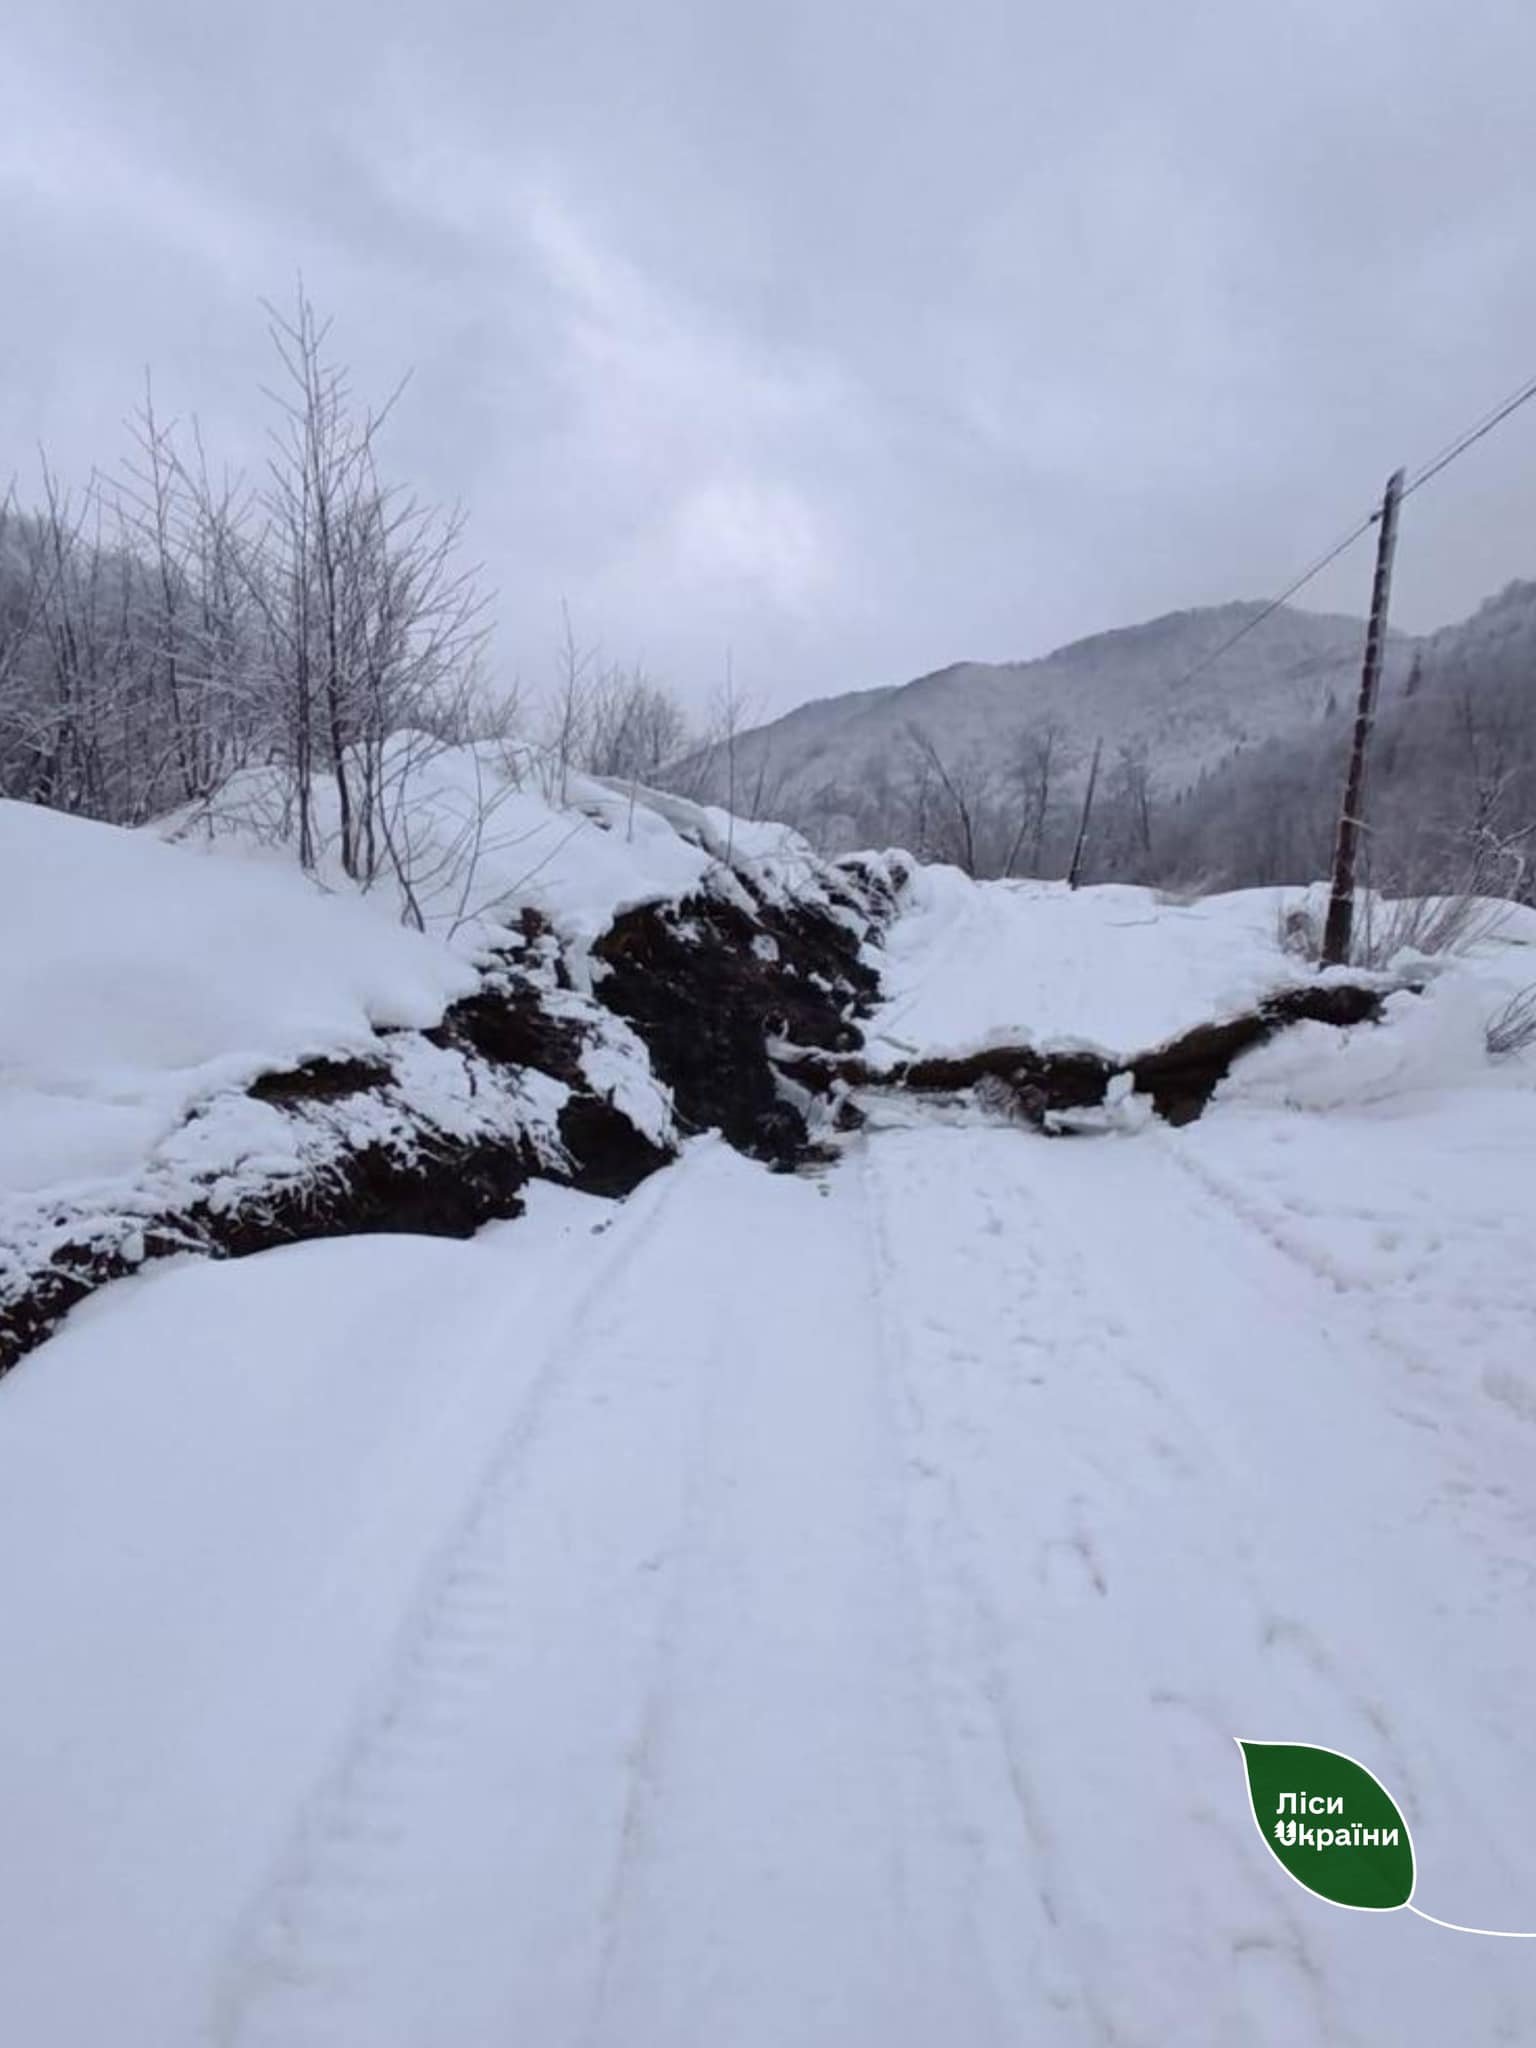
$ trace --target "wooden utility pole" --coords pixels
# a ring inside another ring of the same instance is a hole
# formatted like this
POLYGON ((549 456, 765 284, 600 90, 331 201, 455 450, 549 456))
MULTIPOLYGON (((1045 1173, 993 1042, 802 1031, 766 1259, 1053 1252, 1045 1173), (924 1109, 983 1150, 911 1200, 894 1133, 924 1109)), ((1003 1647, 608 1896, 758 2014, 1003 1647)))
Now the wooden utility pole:
POLYGON ((1086 844, 1093 801, 1099 772, 1102 744, 1102 736, 1096 741, 1084 798, 1079 827, 1067 877, 1068 886, 1074 889, 1077 885, 1086 844))
POLYGON ((1398 469, 1388 481, 1379 517, 1378 549, 1353 738, 1337 833, 1330 897, 1322 951, 1323 965, 1339 965, 1347 961, 1352 941, 1359 837, 1362 828, 1366 769, 1386 637, 1392 573, 1404 472, 1398 469))

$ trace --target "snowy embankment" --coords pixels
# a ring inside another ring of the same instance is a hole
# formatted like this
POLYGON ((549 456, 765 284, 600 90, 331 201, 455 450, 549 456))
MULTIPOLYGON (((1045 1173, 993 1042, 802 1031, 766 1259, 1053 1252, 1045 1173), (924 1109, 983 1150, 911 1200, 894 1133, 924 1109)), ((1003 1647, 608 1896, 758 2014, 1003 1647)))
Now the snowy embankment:
MULTIPOLYGON (((335 823, 320 803, 318 886, 296 868, 280 782, 249 772, 222 791, 216 815, 186 815, 136 833, 13 803, 0 804, 0 866, 16 882, 0 899, 0 1369, 93 1285, 175 1250, 238 1250, 361 1228, 465 1229, 517 1209, 519 1187, 536 1172, 616 1193, 672 1154, 691 1110, 685 1070, 663 1070, 625 1014, 623 970, 638 930, 652 941, 728 916, 765 1008, 808 1007, 832 1033, 868 977, 856 960, 867 922, 855 891, 782 828, 745 825, 699 806, 568 775, 556 801, 547 762, 464 747, 423 757, 402 785, 395 826, 401 857, 361 891, 327 853, 335 823), (795 963, 801 940, 823 972, 813 987, 795 963), (601 951, 622 930, 628 942, 615 966, 601 951)), ((761 1134, 748 1104, 732 1136, 791 1148, 804 1134, 792 1113, 761 1134)))
MULTIPOLYGON (((1488 1068, 1485 1040, 1504 1006, 1536 979, 1536 912, 1501 902, 1446 907, 1462 934, 1454 950, 1431 954, 1387 942, 1381 967, 1317 969, 1296 948, 1302 932, 1320 928, 1327 892, 1266 889, 1181 901, 1144 888, 971 881, 954 868, 918 868, 903 855, 863 856, 856 864, 892 891, 898 911, 883 941, 882 989, 857 1060, 839 1063, 844 1079, 930 1092, 983 1089, 1046 1129, 1090 1129, 1143 1116, 1150 1107, 1175 1124, 1198 1117, 1239 1061, 1279 1038, 1255 1073, 1292 1077, 1298 1098, 1319 1107, 1443 1078, 1464 1079, 1488 1068)), ((1379 940, 1394 929, 1427 932, 1437 920, 1402 914, 1417 907, 1372 903, 1361 912, 1379 940)), ((838 1063, 819 1061, 823 1078, 838 1063)))
POLYGON ((1320 976, 1280 948, 1282 906, 1297 902, 1297 891, 1253 890, 1179 903, 1147 888, 1111 884, 1074 890, 1059 882, 973 882, 955 867, 912 867, 901 890, 901 917, 889 933, 882 970, 883 1001, 869 1028, 869 1061, 889 1067, 912 1057, 961 1056, 994 1047, 1026 1044, 1043 1053, 1089 1052, 1120 1061, 1152 1050, 1200 1026, 1242 1014, 1297 984, 1363 978, 1354 972, 1320 976))

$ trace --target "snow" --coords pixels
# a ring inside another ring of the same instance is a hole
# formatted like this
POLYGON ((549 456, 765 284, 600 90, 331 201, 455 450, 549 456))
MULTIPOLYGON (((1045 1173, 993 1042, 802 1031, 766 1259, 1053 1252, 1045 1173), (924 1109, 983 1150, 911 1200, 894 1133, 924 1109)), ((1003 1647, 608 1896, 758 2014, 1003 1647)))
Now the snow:
POLYGON ((25 883, 0 896, 0 1195, 75 1199, 142 1172, 197 1105, 311 1057, 377 1050, 379 1029, 434 1026, 450 1003, 480 985, 475 966, 490 946, 523 945, 518 920, 530 908, 551 922, 579 988, 586 950, 624 910, 713 888, 753 905, 723 861, 727 851, 766 901, 825 900, 816 858, 785 828, 734 822, 720 811, 571 774, 557 803, 547 762, 527 750, 508 758, 487 747, 423 751, 400 781, 398 832, 409 857, 426 933, 401 924, 402 894, 386 874, 367 895, 345 880, 334 855, 334 787, 317 784, 320 889, 297 870, 290 847, 273 839, 292 806, 274 770, 235 776, 212 813, 181 814, 151 833, 100 825, 17 802, 0 802, 0 865, 25 883))
MULTIPOLYGON (((104 1291, 0 1385, 0 1594, 11 1683, 0 1690, 0 2039, 34 2048, 494 2048, 786 2048, 1091 2048, 1369 2048, 1532 2038, 1536 1995, 1529 1948, 1331 1908, 1301 1892, 1255 1837, 1233 1736, 1311 1742, 1355 1755, 1389 1786, 1413 1828, 1423 1909, 1471 1925, 1536 1929, 1536 1516, 1529 1476, 1536 1445, 1536 1059, 1487 1060, 1481 1024, 1532 959, 1532 923, 1517 918, 1370 1029, 1297 1028, 1240 1061, 1200 1122, 1059 1141, 883 1091, 880 1116, 817 1174, 773 1175, 704 1138, 620 1206, 536 1186, 527 1217, 460 1246, 403 1237, 309 1245, 226 1265, 164 1264, 104 1291)), ((1138 891, 981 888, 944 871, 919 876, 887 938, 887 1031, 937 1051, 1004 1033, 1135 1050, 1290 977, 1271 896, 1172 906, 1138 891)), ((201 872, 240 864, 159 850, 201 872)))
MULTIPOLYGON (((411 883, 411 894, 427 930, 470 958, 504 941, 526 908, 541 914, 576 961, 623 912, 651 903, 670 902, 706 888, 736 890, 726 864, 747 872, 768 896, 783 898, 814 887, 822 866, 805 842, 784 826, 733 820, 725 811, 645 788, 563 770, 541 750, 519 745, 436 746, 420 735, 402 734, 390 743, 382 772, 394 840, 411 883)), ((179 813, 160 828, 169 835, 256 850, 277 848, 291 860, 292 799, 285 780, 273 770, 248 770, 230 779, 212 808, 179 813)), ((339 827, 334 784, 322 777, 315 790, 319 872, 335 887, 347 887, 338 859, 339 827)), ((393 921, 407 905, 394 870, 385 860, 371 892, 375 907, 393 921)))
POLYGON ((195 1102, 316 1054, 365 1050, 379 1028, 430 1026, 450 1001, 477 985, 473 970, 446 949, 342 896, 323 896, 293 867, 166 847, 151 836, 0 800, 0 868, 17 883, 0 894, 0 1192, 64 1190, 132 1169, 181 1123, 195 1102))
POLYGON ((1536 1812, 1530 1730, 1536 1524, 1526 1484, 1536 1403, 1509 1338, 1532 1325, 1529 1095, 1520 1127, 1486 1119, 1447 1175, 1443 1124, 1400 1121, 1377 1156, 1321 1119, 1235 1107, 1185 1131, 1060 1144, 993 1127, 878 1132, 820 1181, 769 1175, 706 1140, 619 1210, 567 1195, 469 1245, 342 1243, 144 1275, 90 1307, 6 1383, 0 1451, 0 1596, 18 1685, 0 1697, 0 2035, 40 2048, 419 2043, 890 2044, 1431 2042, 1522 2038, 1536 2013, 1528 1959, 1397 1918, 1370 1923, 1302 1896, 1255 1839, 1231 1735, 1305 1739, 1358 1754, 1394 1788, 1415 1830, 1425 1908, 1482 1925, 1536 1924, 1536 1812), (1351 1244, 1349 1285, 1271 1225, 1303 1198, 1320 1244, 1342 1210, 1439 1211, 1447 1238, 1476 1215, 1480 1253, 1437 1266, 1351 1244), (1490 1327, 1479 1287, 1494 1272, 1509 1315, 1490 1327), (1250 1163, 1275 1164, 1255 1203, 1250 1163))
MULTIPOLYGON (((1150 1050, 1202 1023, 1243 1014, 1281 990, 1325 978, 1283 949, 1279 938, 1286 911, 1317 905, 1319 893, 1265 888, 1181 901, 1138 886, 1105 885, 1071 890, 1061 883, 973 881, 956 868, 913 866, 879 957, 884 998, 867 1028, 873 1061, 891 1066, 912 1055, 961 1055, 995 1045, 1027 1044, 1042 1051, 1091 1050, 1116 1059, 1150 1050)), ((1485 1016, 1495 993, 1536 981, 1536 912, 1501 905, 1472 955, 1485 1016)), ((1401 972, 1439 976, 1447 963, 1404 957, 1401 972)), ((1336 1036, 1319 1025, 1301 1062, 1336 1036)))
POLYGON ((348 1728, 354 1679, 386 1658, 407 1596, 506 1399, 525 1384, 539 1338, 543 1202, 522 1233, 526 1281, 517 1308, 523 1328, 513 1359, 493 1327, 459 1340, 493 1276, 493 1232, 469 1248, 407 1237, 304 1246, 229 1266, 160 1267, 79 1310, 36 1370, 29 1362, 5 1383, 0 1530, 17 1549, 2 1570, 11 1670, 27 1675, 1 1708, 6 1852, 0 1863, 0 1916, 6 1919, 0 2037, 41 2047, 112 2040, 142 2048, 201 2038, 199 2001, 212 1993, 225 1926, 280 1848, 293 1794, 318 1775, 348 1728))
POLYGON ((1280 891, 1254 891, 1182 904, 1139 887, 1107 885, 1074 891, 1059 883, 973 881, 955 867, 916 867, 902 898, 902 915, 888 931, 882 973, 884 1000, 869 1029, 876 1053, 892 1062, 914 1047, 928 1054, 966 1053, 995 1044, 1029 1043, 1043 1050, 1091 1049, 1116 1057, 1149 1049, 1214 1016, 1234 1014, 1299 978, 1297 966, 1281 952, 1276 934, 1280 891))
MULTIPOLYGON (((480 971, 438 939, 404 927, 352 892, 319 890, 296 869, 226 837, 210 847, 164 845, 154 834, 100 825, 18 803, 0 803, 0 863, 26 883, 0 896, 0 1300, 24 1290, 53 1260, 134 1251, 146 1224, 201 1210, 217 1215, 321 1184, 352 1154, 373 1145, 406 1159, 437 1135, 505 1143, 560 1171, 566 1162, 557 1122, 569 1089, 541 1073, 491 1075, 455 1047, 439 1047, 420 1035, 452 1001, 481 987, 480 971), (341 1058, 365 1054, 384 1076, 375 1089, 287 1113, 248 1095, 251 1081, 313 1057, 341 1058)), ((548 982, 548 1005, 582 1026, 590 1074, 659 1144, 668 1141, 671 1107, 632 1031, 582 996, 556 989, 549 962, 529 962, 548 982)))
POLYGON ((1316 1023, 1302 1023, 1251 1053, 1221 1087, 1223 1100, 1266 1102, 1320 1112, 1340 1110, 1439 1087, 1447 1080, 1483 1074, 1487 1085, 1498 1085, 1501 1077, 1485 1058, 1484 1035, 1490 1000, 1478 979, 1464 972, 1435 981, 1421 994, 1402 992, 1387 997, 1383 1026, 1342 1032, 1316 1023))
POLYGON ((442 747, 402 734, 385 759, 392 825, 425 931, 402 922, 408 899, 389 866, 363 891, 340 868, 334 783, 315 782, 316 879, 296 867, 292 792, 276 769, 242 771, 209 804, 133 832, 14 802, 0 803, 0 866, 25 884, 0 894, 0 1296, 66 1245, 124 1243, 142 1219, 202 1203, 218 1211, 318 1172, 364 1142, 408 1147, 422 1123, 459 1136, 523 1137, 552 1165, 561 1157, 555 1121, 566 1091, 536 1075, 517 1091, 486 1091, 463 1058, 412 1037, 481 985, 481 969, 511 952, 543 986, 543 1006, 582 1027, 584 1077, 658 1146, 672 1141, 672 1105, 635 1033, 592 1001, 591 945, 625 909, 713 890, 754 911, 755 900, 828 902, 821 863, 784 827, 744 824, 710 808, 573 774, 558 778, 548 758, 526 748, 442 747), (312 1058, 380 1058, 390 1068, 392 1099, 296 1121, 246 1097, 252 1080, 312 1058), (536 911, 554 934, 531 940, 521 926, 536 911), (557 988, 556 956, 574 989, 557 988))
POLYGON ((622 911, 650 902, 668 900, 699 889, 712 863, 710 854, 684 839, 657 810, 572 772, 555 784, 552 767, 526 749, 506 757, 489 748, 460 747, 429 756, 414 772, 402 794, 405 836, 414 864, 433 876, 421 903, 429 925, 465 948, 513 921, 525 906, 541 911, 567 946, 589 946, 622 911), (469 820, 478 820, 479 840, 465 846, 462 833, 469 820))

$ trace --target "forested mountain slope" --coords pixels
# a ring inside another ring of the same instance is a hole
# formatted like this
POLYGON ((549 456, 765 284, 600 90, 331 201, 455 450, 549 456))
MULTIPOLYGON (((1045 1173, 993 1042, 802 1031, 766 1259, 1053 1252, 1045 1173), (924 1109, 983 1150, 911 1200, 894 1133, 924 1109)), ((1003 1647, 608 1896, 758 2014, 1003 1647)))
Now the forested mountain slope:
MULTIPOLYGON (((1410 665, 1389 671, 1380 706, 1368 784, 1369 850, 1374 880, 1391 891, 1464 887, 1531 901, 1536 841, 1536 582, 1519 581, 1484 603, 1470 618, 1418 642, 1410 665)), ((1349 735, 1349 701, 1330 717, 1224 760, 1163 813, 1151 868, 1157 879, 1214 879, 1224 886, 1301 881, 1326 871, 1349 735)))
MULTIPOLYGON (((1309 727, 1347 694, 1358 666, 1363 629, 1358 619, 1283 608, 1227 647, 1264 609, 1256 602, 1181 612, 1072 643, 1040 659, 998 664, 961 662, 893 689, 869 691, 806 705, 768 725, 739 734, 682 764, 681 774, 716 801, 734 800, 755 814, 788 817, 825 847, 929 841, 926 850, 953 855, 958 849, 932 843, 933 817, 946 811, 945 783, 963 792, 969 804, 1015 815, 1024 803, 1048 813, 1084 778, 1094 744, 1102 738, 1109 762, 1143 763, 1165 794, 1183 789, 1233 751, 1309 727)), ((1395 682, 1407 675, 1413 644, 1394 635, 1387 671, 1395 682)), ((999 866, 998 850, 989 844, 983 866, 999 866)), ((1006 821, 989 837, 1012 838, 1006 821)))

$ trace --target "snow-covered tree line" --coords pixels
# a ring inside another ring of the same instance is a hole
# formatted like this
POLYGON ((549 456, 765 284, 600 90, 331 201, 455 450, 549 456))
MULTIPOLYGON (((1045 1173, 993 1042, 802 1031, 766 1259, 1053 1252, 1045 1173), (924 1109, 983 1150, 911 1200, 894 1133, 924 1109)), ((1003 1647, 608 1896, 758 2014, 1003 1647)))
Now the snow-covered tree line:
POLYGON ((366 879, 387 857, 386 740, 405 728, 447 738, 486 716, 480 674, 484 600, 460 557, 461 521, 422 505, 380 474, 377 442, 389 410, 360 407, 328 349, 327 330, 301 295, 292 316, 273 316, 271 333, 280 363, 266 470, 253 480, 217 473, 195 429, 178 431, 163 420, 148 389, 133 422, 133 447, 121 470, 71 495, 45 470, 41 505, 23 513, 12 491, 0 531, 0 790, 67 810, 127 824, 213 798, 236 770, 259 764, 285 772, 299 858, 312 865, 316 853, 315 782, 334 779, 339 863, 346 874, 366 879))
POLYGON ((242 769, 261 767, 283 792, 282 834, 307 866, 324 854, 363 883, 392 862, 399 791, 425 752, 471 738, 508 742, 516 732, 543 743, 569 768, 643 780, 696 742, 674 697, 639 671, 605 667, 567 631, 554 687, 535 703, 489 672, 486 594, 464 555, 462 515, 425 505, 381 470, 381 436, 395 400, 373 409, 358 400, 312 305, 301 293, 292 312, 270 316, 277 365, 267 464, 257 477, 232 477, 216 468, 196 428, 167 423, 148 387, 132 423, 132 446, 121 468, 71 492, 45 467, 35 504, 0 486, 0 794, 127 825, 216 801, 242 769))
MULTIPOLYGON (((770 769, 756 776, 770 815, 784 815, 823 847, 900 845, 926 860, 947 862, 979 877, 1064 875, 1068 867, 1079 827, 1089 755, 1056 721, 1046 720, 1010 745, 956 747, 918 720, 906 727, 898 746, 860 780, 823 787, 802 809, 788 799, 770 769)), ((1131 875, 1150 857, 1155 772, 1147 747, 1139 744, 1105 745, 1092 817, 1093 866, 1101 874, 1131 875)))
MULTIPOLYGON (((1422 642, 1402 681, 1393 681, 1380 708, 1368 779, 1366 861, 1370 882, 1388 892, 1471 892, 1536 902, 1536 584, 1515 584, 1466 622, 1422 642)), ((1290 737, 1242 747, 1184 788, 1146 742, 1125 743, 1106 732, 1084 847, 1081 880, 1130 880, 1190 890, 1311 882, 1330 870, 1354 706, 1330 696, 1326 710, 1290 737)), ((894 843, 980 876, 1063 877, 1070 868, 1081 825, 1091 751, 1049 718, 1003 745, 955 745, 941 732, 915 722, 861 779, 831 782, 799 805, 760 767, 768 811, 798 826, 826 850, 894 843)))
MULTIPOLYGON (((1054 719, 988 746, 912 723, 872 770, 799 797, 762 748, 737 750, 750 719, 729 672, 698 732, 674 695, 640 669, 605 663, 566 617, 548 686, 525 696, 489 662, 486 594, 464 555, 463 518, 427 505, 383 473, 380 444, 394 401, 373 409, 357 400, 323 323, 301 292, 291 312, 270 316, 277 365, 268 459, 258 476, 232 477, 216 466, 196 429, 167 423, 146 387, 123 465, 70 492, 46 468, 32 505, 0 486, 0 793, 123 824, 215 805, 242 769, 262 768, 282 796, 276 831, 307 866, 326 860, 361 882, 400 864, 400 794, 431 751, 473 738, 503 746, 516 774, 535 759, 548 796, 563 801, 572 771, 661 786, 800 828, 827 852, 891 843, 982 875, 1065 876, 1080 835, 1089 748, 1054 719)), ((1520 584, 1428 642, 1383 703, 1369 781, 1369 879, 1386 890, 1474 890, 1536 901, 1536 584, 1520 584)), ((1351 708, 1331 700, 1326 713, 1291 737, 1243 748, 1184 789, 1150 746, 1105 732, 1080 877, 1211 888, 1314 880, 1329 867, 1351 708)))
MULTIPOLYGON (((1483 606, 1473 618, 1424 642, 1405 680, 1380 706, 1367 783, 1365 855, 1370 882, 1390 893, 1467 892, 1536 903, 1536 584, 1516 584, 1483 606)), ((1208 774, 1178 802, 1164 806, 1156 827, 1157 878, 1206 879, 1230 887, 1303 880, 1326 872, 1332 845, 1352 710, 1341 707, 1293 738, 1241 753, 1208 774)))

